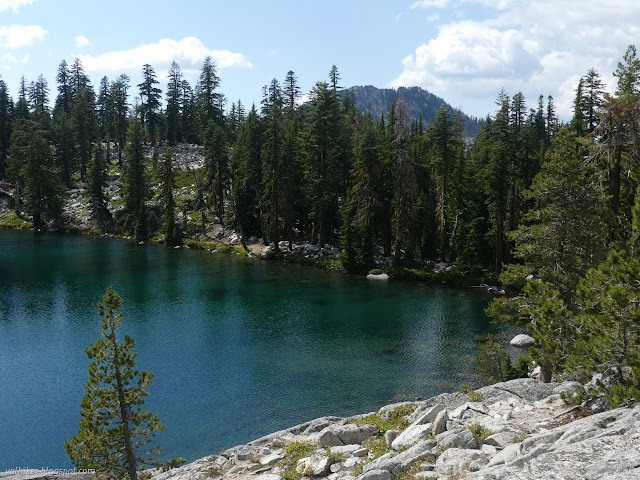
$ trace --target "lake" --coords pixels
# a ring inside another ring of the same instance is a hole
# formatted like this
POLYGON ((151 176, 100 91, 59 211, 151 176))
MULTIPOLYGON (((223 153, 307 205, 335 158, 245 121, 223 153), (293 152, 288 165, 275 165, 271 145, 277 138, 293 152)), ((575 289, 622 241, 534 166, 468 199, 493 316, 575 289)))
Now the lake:
POLYGON ((100 321, 96 307, 109 284, 122 296, 124 317, 120 338, 126 333, 137 340, 137 368, 156 372, 145 407, 158 415, 167 428, 156 437, 166 457, 183 456, 189 461, 323 415, 345 416, 375 410, 386 403, 457 390, 460 384, 472 381, 479 337, 494 328, 483 312, 491 297, 472 289, 460 290, 396 282, 376 283, 336 273, 251 259, 241 256, 137 244, 115 239, 92 239, 78 236, 1 231, 0 236, 0 471, 11 467, 62 468, 71 466, 62 444, 77 433, 80 407, 89 362, 83 349, 100 338, 100 321))

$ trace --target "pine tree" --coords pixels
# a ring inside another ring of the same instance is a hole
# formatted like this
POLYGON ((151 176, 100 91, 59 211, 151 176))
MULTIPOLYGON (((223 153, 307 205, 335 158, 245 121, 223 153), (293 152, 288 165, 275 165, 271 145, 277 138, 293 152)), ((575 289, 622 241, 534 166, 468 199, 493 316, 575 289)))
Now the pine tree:
POLYGON ((106 186, 107 178, 107 162, 105 157, 105 153, 100 144, 96 143, 93 154, 88 173, 88 180, 89 192, 93 209, 94 216, 100 229, 104 231, 111 226, 113 219, 107 207, 107 201, 103 190, 106 186))
POLYGON ((58 95, 56 101, 56 108, 62 108, 67 114, 70 113, 71 107, 72 97, 70 81, 70 74, 67 62, 63 59, 59 66, 57 76, 56 76, 58 95))
POLYGON ((394 264, 399 264, 402 257, 402 250, 409 245, 413 224, 415 220, 415 207, 417 200, 417 188, 415 172, 413 168, 410 150, 410 137, 408 109, 405 98, 399 95, 395 107, 395 116, 393 148, 393 199, 392 203, 393 209, 392 223, 394 242, 394 264))
POLYGON ((338 198, 340 194, 340 177, 345 173, 339 171, 341 155, 339 140, 341 132, 342 121, 338 97, 326 82, 318 82, 311 93, 311 108, 305 128, 303 149, 306 157, 306 169, 307 183, 309 190, 308 194, 311 199, 311 217, 313 221, 312 241, 321 245, 325 244, 339 223, 338 212, 338 198))
POLYGON ((583 313, 579 327, 580 333, 575 352, 571 361, 573 366, 603 374, 607 380, 615 384, 607 389, 606 397, 612 409, 629 400, 640 400, 640 261, 624 252, 613 249, 609 254, 607 259, 597 267, 589 270, 578 286, 578 303, 583 313))
POLYGON ((141 117, 146 135, 149 140, 152 144, 155 142, 159 125, 159 111, 161 103, 161 90, 154 85, 159 84, 154 70, 149 64, 145 64, 142 71, 143 79, 142 83, 138 84, 141 100, 140 109, 141 117))
POLYGON ((136 239, 143 240, 147 233, 142 230, 146 225, 146 214, 145 203, 147 195, 146 167, 144 153, 144 134, 141 123, 134 119, 130 124, 127 136, 129 141, 127 146, 126 159, 122 189, 127 215, 125 222, 125 230, 132 234, 136 234, 136 239))
MULTIPOLYGON (((62 187, 59 181, 59 176, 54 164, 51 147, 47 138, 47 132, 40 129, 39 125, 31 120, 21 120, 14 127, 11 139, 12 176, 18 180, 18 184, 24 184, 24 190, 25 209, 32 216, 34 230, 39 231, 44 228, 46 220, 58 221, 62 212, 62 187)), ((16 200, 16 209, 20 201, 16 200)))
POLYGON ((283 102, 282 91, 277 80, 273 79, 266 90, 262 102, 262 112, 265 126, 263 136, 264 143, 261 150, 263 171, 263 193, 261 201, 261 206, 263 221, 263 230, 268 241, 274 244, 276 251, 279 250, 278 243, 280 233, 282 229, 282 213, 284 208, 283 193, 283 188, 285 173, 284 167, 285 147, 285 136, 283 120, 283 102))
POLYGON ((368 268, 372 267, 374 262, 374 223, 376 208, 380 201, 377 186, 380 180, 382 165, 378 152, 376 131, 369 113, 362 120, 360 129, 356 134, 354 145, 353 185, 350 190, 348 199, 344 206, 350 209, 343 218, 343 225, 344 239, 352 244, 351 248, 359 254, 361 264, 368 268))
POLYGON ((7 163, 7 157, 9 149, 11 134, 12 113, 13 105, 5 82, 0 79, 0 178, 5 178, 7 163))
POLYGON ((204 164, 207 186, 211 192, 212 201, 214 210, 220 221, 222 222, 224 217, 224 206, 225 192, 227 191, 229 176, 228 170, 229 162, 229 153, 226 135, 222 127, 211 120, 207 129, 205 136, 203 150, 204 164))
POLYGON ((110 91, 110 95, 113 107, 113 121, 114 139, 117 143, 118 147, 118 163, 122 168, 122 154, 125 148, 128 126, 128 96, 129 78, 126 74, 122 74, 111 84, 110 91))
POLYGON ((122 304, 122 300, 110 286, 97 307, 102 321, 101 331, 102 337, 84 351, 92 362, 89 368, 89 379, 85 387, 86 393, 81 402, 81 417, 78 434, 70 441, 65 441, 65 449, 72 462, 80 469, 94 469, 107 478, 137 480, 139 468, 159 464, 156 455, 161 451, 158 447, 148 447, 155 434, 165 428, 156 415, 142 409, 147 392, 153 378, 153 372, 135 370, 137 354, 133 352, 136 343, 134 339, 125 335, 124 341, 118 342, 116 331, 121 326, 123 315, 119 310, 122 304))
POLYGON ((96 135, 95 94, 92 87, 81 85, 74 96, 71 118, 74 134, 74 138, 76 146, 75 154, 80 170, 81 180, 86 181, 87 177, 87 170, 93 149, 93 145, 96 139, 96 135))
POLYGON ((166 149, 163 156, 160 164, 159 175, 162 186, 162 195, 164 206, 164 220, 162 229, 165 237, 165 244, 172 246, 181 244, 181 233, 178 225, 175 221, 175 202, 173 192, 175 184, 174 159, 174 154, 172 149, 166 149))
POLYGON ((181 102, 182 78, 182 74, 180 68, 177 63, 173 60, 168 75, 168 81, 166 98, 167 102, 166 109, 167 133, 167 139, 170 144, 173 145, 182 140, 181 102))
POLYGON ((199 138, 204 139, 209 126, 209 121, 214 121, 218 126, 222 126, 224 122, 222 109, 223 97, 217 90, 220 84, 220 79, 217 75, 216 70, 216 66, 211 57, 207 57, 204 61, 195 92, 196 124, 196 128, 199 138))
POLYGON ((564 129, 557 133, 550 155, 525 196, 537 206, 524 216, 522 225, 510 235, 515 244, 513 254, 522 264, 510 266, 501 278, 507 284, 520 284, 526 275, 533 274, 560 292, 564 300, 571 304, 577 283, 594 263, 598 263, 604 259, 608 240, 607 228, 609 215, 606 198, 602 193, 600 174, 596 164, 583 162, 590 148, 588 140, 578 137, 573 130, 564 129))
POLYGON ((254 105, 246 118, 240 125, 237 138, 232 150, 232 156, 231 161, 232 201, 235 219, 242 236, 258 234, 261 230, 261 223, 259 201, 261 197, 262 177, 261 152, 262 148, 262 126, 257 112, 254 105))

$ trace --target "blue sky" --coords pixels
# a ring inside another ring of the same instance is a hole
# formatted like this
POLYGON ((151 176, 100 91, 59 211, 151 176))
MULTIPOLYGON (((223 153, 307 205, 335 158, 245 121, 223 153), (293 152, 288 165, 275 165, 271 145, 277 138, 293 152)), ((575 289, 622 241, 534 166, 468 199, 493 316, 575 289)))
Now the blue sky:
POLYGON ((409 1, 353 0, 313 2, 305 1, 182 1, 112 0, 108 2, 57 0, 0 0, 0 73, 15 98, 21 74, 30 82, 42 72, 48 80, 53 104, 56 68, 63 58, 69 63, 79 56, 96 86, 104 74, 112 80, 123 72, 131 76, 134 94, 144 62, 153 65, 164 91, 165 76, 172 59, 176 60, 193 87, 204 57, 211 55, 218 65, 222 91, 230 102, 240 99, 247 105, 260 102, 261 88, 274 77, 282 80, 289 69, 296 71, 302 89, 307 92, 318 80, 325 80, 333 63, 339 67, 343 86, 371 84, 378 87, 421 86, 472 115, 483 117, 495 110, 494 101, 502 87, 510 96, 522 90, 531 108, 536 104, 538 95, 552 95, 562 118, 571 116, 571 104, 578 79, 594 66, 608 85, 615 85, 611 74, 628 46, 640 39, 640 4, 632 0, 619 0, 607 5, 602 1, 431 0, 409 1))

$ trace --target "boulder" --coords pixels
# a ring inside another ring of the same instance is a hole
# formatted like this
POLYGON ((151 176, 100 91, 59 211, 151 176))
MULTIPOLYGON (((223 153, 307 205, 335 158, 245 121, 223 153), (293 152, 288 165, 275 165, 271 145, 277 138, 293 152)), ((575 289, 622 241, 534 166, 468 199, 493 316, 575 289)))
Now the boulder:
POLYGON ((400 430, 395 430, 391 429, 393 430, 387 430, 384 435, 384 438, 388 448, 392 448, 392 445, 394 441, 397 437, 400 432, 398 431, 400 430))
POLYGON ((445 475, 458 475, 463 472, 471 470, 471 464, 475 463, 473 469, 478 470, 480 466, 488 463, 488 456, 479 450, 467 450, 452 448, 443 452, 436 461, 435 470, 438 474, 445 475))
POLYGON ((330 468, 333 462, 329 457, 324 456, 318 460, 313 466, 313 476, 322 477, 328 475, 330 471, 330 468))
POLYGON ((444 404, 440 403, 430 406, 424 406, 424 408, 418 408, 408 419, 410 423, 415 424, 425 424, 433 421, 440 412, 446 408, 444 404))
POLYGON ((539 401, 555 393, 554 389, 558 384, 543 383, 535 379, 529 378, 521 378, 483 387, 477 390, 485 403, 494 403, 500 401, 506 402, 513 398, 522 399, 530 401, 539 401))
POLYGON ((332 446, 329 451, 333 454, 342 455, 348 456, 353 454, 356 451, 362 449, 361 445, 357 444, 351 444, 347 445, 332 446))
POLYGON ((430 436, 432 428, 431 424, 414 424, 410 426, 392 441, 391 448, 395 450, 399 450, 403 448, 407 448, 413 445, 419 441, 430 436))
POLYGON ((510 345, 521 348, 528 347, 535 344, 535 340, 531 337, 525 334, 520 334, 516 336, 510 341, 510 345))
POLYGON ((433 422, 431 428, 431 432, 434 437, 446 431, 446 426, 449 419, 448 415, 446 410, 441 410, 437 415, 433 422))
POLYGON ((315 439, 322 447, 329 446, 329 447, 343 445, 360 444, 365 440, 372 436, 376 429, 376 425, 362 424, 364 425, 346 424, 344 425, 327 427, 318 434, 315 439))
POLYGON ((435 437, 435 441, 439 450, 445 450, 451 448, 477 449, 478 445, 470 430, 466 429, 459 428, 444 432, 435 437))
POLYGON ((387 281, 390 279, 389 275, 385 273, 380 273, 382 274, 369 274, 366 276, 367 280, 382 281, 387 281))
POLYGON ((364 473, 373 470, 385 470, 396 476, 405 471, 412 465, 417 462, 426 460, 435 457, 431 450, 436 446, 436 440, 423 440, 418 443, 407 450, 397 455, 393 456, 389 453, 384 455, 364 466, 364 473))
POLYGON ((319 245, 307 244, 305 248, 306 252, 310 253, 311 254, 317 254, 321 249, 321 247, 319 245))
POLYGON ((266 455, 262 456, 259 460, 259 464, 263 466, 270 466, 274 465, 279 462, 283 457, 284 459, 283 455, 273 454, 269 454, 271 455, 266 455))
POLYGON ((386 470, 369 470, 357 478, 360 480, 389 480, 392 478, 392 474, 386 470))
POLYGON ((503 448, 510 444, 516 443, 519 437, 518 435, 512 432, 506 431, 494 434, 488 437, 484 440, 484 444, 494 446, 502 449, 503 448))

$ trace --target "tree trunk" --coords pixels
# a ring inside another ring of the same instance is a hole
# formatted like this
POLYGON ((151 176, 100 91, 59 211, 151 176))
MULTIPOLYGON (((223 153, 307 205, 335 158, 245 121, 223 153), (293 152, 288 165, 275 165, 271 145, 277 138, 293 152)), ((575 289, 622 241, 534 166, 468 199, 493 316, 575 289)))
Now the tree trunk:
POLYGON ((550 383, 552 378, 552 366, 549 360, 545 360, 541 366, 540 372, 537 379, 544 383, 550 383))
POLYGON ((127 455, 127 459, 129 475, 129 480, 137 480, 137 464, 131 438, 126 401, 124 394, 124 388, 121 376, 120 367, 118 363, 118 355, 117 344, 115 336, 115 331, 112 324, 111 338, 114 348, 114 367, 117 386, 121 417, 124 432, 125 450, 127 455))

